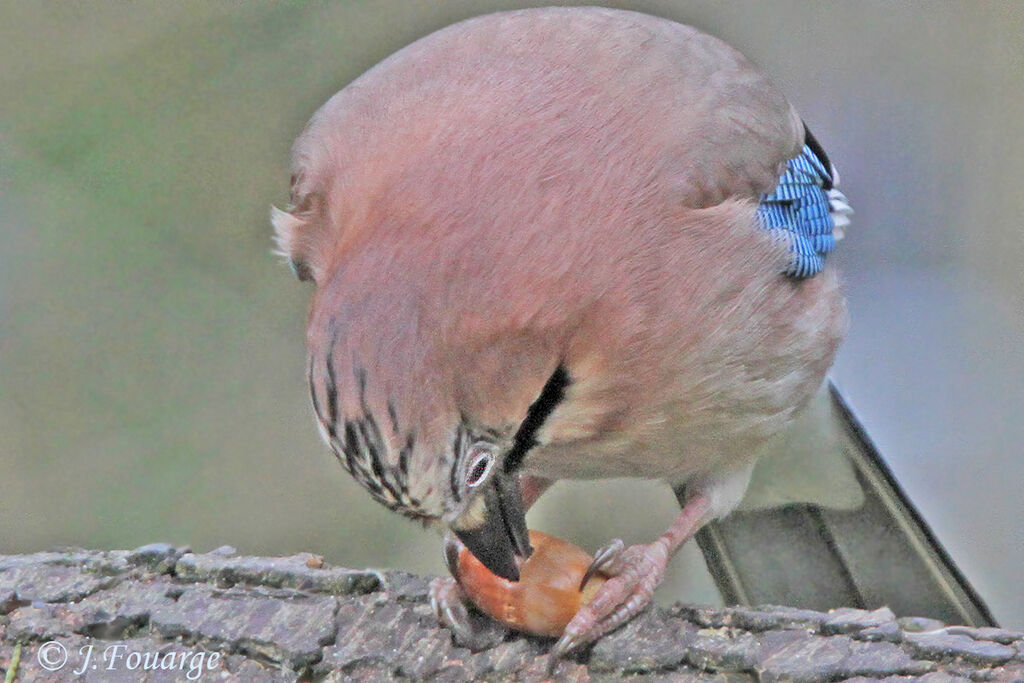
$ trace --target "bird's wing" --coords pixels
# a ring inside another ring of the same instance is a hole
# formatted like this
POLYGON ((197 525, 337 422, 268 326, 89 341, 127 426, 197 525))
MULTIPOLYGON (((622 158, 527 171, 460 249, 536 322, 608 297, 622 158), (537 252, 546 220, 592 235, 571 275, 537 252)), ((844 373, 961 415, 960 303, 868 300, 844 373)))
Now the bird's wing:
POLYGON ((786 272, 793 277, 802 278, 813 276, 823 269, 826 255, 834 249, 836 241, 842 237, 852 211, 844 195, 837 188, 838 174, 821 146, 806 127, 805 141, 800 153, 787 162, 786 168, 774 190, 762 197, 758 209, 758 216, 762 227, 775 233, 789 243, 791 259, 786 272))

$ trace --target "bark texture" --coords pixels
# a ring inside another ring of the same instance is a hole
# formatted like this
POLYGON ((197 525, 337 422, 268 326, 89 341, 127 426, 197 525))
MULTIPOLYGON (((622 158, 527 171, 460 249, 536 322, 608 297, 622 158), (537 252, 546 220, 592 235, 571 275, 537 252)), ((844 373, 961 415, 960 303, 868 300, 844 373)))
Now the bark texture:
MULTIPOLYGON (((428 578, 392 571, 353 570, 326 566, 312 554, 278 558, 238 556, 231 547, 200 555, 161 543, 129 551, 60 551, 0 557, 0 670, 6 671, 20 643, 16 681, 231 681, 544 680, 551 640, 512 635, 496 639, 495 646, 475 654, 453 643, 450 633, 436 624, 427 599, 428 578), (204 668, 195 669, 196 653, 205 653, 204 668), (55 669, 63 651, 67 662, 55 669)), ((949 626, 927 619, 895 618, 889 610, 838 609, 825 613, 774 606, 717 609, 679 604, 667 609, 654 608, 556 669, 557 680, 600 681, 627 678, 637 681, 838 681, 847 679, 1024 681, 1024 632, 949 626)))

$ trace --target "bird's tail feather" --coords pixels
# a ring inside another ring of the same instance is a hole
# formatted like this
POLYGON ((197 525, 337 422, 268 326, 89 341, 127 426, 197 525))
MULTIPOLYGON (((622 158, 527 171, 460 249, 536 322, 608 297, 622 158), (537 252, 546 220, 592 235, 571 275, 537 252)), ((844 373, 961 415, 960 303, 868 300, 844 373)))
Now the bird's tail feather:
POLYGON ((965 579, 896 482, 877 451, 833 385, 828 384, 793 431, 779 439, 757 465, 747 499, 733 515, 704 527, 697 539, 725 601, 730 604, 781 604, 821 610, 844 606, 872 609, 887 605, 899 616, 927 616, 951 623, 979 626, 997 625, 987 607, 965 579))

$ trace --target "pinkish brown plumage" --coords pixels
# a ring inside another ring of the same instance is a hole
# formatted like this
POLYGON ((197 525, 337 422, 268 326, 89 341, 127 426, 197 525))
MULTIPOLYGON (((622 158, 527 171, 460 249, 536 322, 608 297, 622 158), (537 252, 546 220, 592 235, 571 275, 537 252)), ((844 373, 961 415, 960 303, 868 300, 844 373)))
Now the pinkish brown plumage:
MULTIPOLYGON (((802 280, 785 276, 790 244, 759 224, 756 208, 806 142, 805 126, 783 96, 734 49, 689 27, 627 11, 548 8, 483 16, 436 32, 389 57, 333 97, 316 113, 294 146, 291 208, 273 215, 280 249, 316 285, 309 318, 310 384, 323 434, 352 474, 389 508, 451 528, 487 566, 507 576, 516 572, 512 557, 527 551, 516 477, 530 486, 529 499, 557 478, 650 477, 689 487, 691 501, 666 536, 650 546, 610 547, 598 558, 614 577, 570 625, 558 653, 612 629, 647 603, 670 555, 706 521, 726 514, 739 502, 759 445, 788 425, 820 386, 845 328, 845 308, 832 270, 802 280)), ((453 597, 451 584, 437 597, 453 597)))

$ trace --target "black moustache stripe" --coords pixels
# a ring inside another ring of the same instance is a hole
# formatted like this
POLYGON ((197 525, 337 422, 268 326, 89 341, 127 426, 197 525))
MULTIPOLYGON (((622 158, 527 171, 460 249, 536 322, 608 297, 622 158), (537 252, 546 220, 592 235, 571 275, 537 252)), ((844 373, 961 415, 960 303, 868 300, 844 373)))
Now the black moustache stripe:
POLYGON ((531 405, 524 420, 519 427, 513 439, 513 446, 506 457, 504 463, 505 472, 512 473, 519 469, 527 452, 537 444, 536 434, 557 406, 564 400, 566 387, 572 382, 567 369, 560 363, 547 381, 538 397, 531 405))

